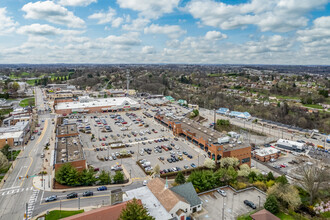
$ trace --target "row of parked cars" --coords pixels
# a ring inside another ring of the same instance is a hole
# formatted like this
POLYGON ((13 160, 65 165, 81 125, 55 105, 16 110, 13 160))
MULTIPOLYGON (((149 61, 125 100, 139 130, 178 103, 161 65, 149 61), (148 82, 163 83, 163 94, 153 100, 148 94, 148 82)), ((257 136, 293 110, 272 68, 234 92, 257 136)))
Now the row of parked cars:
MULTIPOLYGON (((53 195, 48 197, 45 199, 45 202, 49 202, 56 201, 58 199, 57 195, 53 195)), ((69 199, 78 198, 78 193, 74 192, 67 194, 66 198, 69 199)), ((94 194, 94 192, 89 190, 87 191, 85 191, 82 195, 83 197, 87 197, 95 195, 94 194)), ((101 186, 97 188, 97 191, 103 191, 107 190, 107 187, 105 186, 101 186)))

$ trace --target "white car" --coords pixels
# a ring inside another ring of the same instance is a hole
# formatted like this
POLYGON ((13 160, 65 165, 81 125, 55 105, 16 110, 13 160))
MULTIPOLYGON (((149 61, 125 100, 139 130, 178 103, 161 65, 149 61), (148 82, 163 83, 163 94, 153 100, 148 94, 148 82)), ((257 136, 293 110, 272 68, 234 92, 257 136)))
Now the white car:
POLYGON ((226 197, 226 192, 224 190, 218 189, 217 192, 224 197, 226 197))
POLYGON ((143 181, 143 186, 146 186, 148 183, 148 181, 146 180, 143 181))

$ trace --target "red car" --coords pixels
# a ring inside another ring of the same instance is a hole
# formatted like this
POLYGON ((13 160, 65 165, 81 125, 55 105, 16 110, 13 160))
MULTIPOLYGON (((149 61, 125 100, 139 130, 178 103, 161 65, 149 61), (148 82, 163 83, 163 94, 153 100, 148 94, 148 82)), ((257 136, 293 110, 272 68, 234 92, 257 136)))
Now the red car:
POLYGON ((127 122, 122 122, 122 124, 127 124, 127 122))
POLYGON ((280 167, 284 168, 287 167, 283 164, 281 164, 280 167))
POLYGON ((38 130, 35 130, 34 133, 38 133, 38 130))
POLYGON ((102 143, 102 146, 105 146, 105 143, 102 143))
POLYGON ((106 141, 106 139, 104 138, 101 139, 104 141, 106 141))

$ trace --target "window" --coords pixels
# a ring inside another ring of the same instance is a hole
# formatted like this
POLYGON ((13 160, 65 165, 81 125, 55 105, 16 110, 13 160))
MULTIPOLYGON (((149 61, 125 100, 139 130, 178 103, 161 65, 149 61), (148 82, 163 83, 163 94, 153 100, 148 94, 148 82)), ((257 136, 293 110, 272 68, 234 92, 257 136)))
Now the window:
POLYGON ((241 162, 243 163, 246 163, 250 161, 250 158, 244 158, 244 160, 243 158, 241 162))

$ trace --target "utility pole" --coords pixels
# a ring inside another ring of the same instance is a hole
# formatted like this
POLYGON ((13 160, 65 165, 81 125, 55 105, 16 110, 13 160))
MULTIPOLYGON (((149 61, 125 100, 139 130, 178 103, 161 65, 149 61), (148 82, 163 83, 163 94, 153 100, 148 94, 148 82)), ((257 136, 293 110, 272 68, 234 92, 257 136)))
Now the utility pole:
POLYGON ((126 72, 127 84, 127 91, 126 92, 128 97, 129 88, 130 78, 130 72, 127 68, 126 72))
POLYGON ((60 200, 60 219, 61 217, 61 198, 60 200))
POLYGON ((28 203, 26 203, 26 209, 25 220, 29 219, 28 218, 28 203))
POLYGON ((223 196, 223 201, 222 214, 222 220, 226 219, 224 218, 225 216, 224 215, 225 209, 225 205, 224 198, 223 196))
MULTIPOLYGON (((80 197, 78 197, 78 210, 80 210, 80 197)), ((260 206, 260 205, 259 204, 259 206, 260 206)))
POLYGON ((216 130, 216 109, 214 109, 214 130, 216 130))

